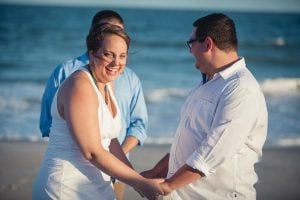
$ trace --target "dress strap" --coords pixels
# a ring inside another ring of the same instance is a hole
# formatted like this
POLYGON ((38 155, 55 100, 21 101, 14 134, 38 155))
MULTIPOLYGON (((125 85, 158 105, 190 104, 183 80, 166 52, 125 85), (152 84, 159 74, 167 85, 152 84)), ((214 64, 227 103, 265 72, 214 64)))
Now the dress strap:
POLYGON ((97 86, 97 84, 95 84, 93 77, 90 73, 88 69, 87 65, 85 66, 80 68, 79 70, 82 71, 87 74, 87 75, 92 83, 92 85, 95 90, 99 101, 100 101, 100 99, 102 96, 97 86))

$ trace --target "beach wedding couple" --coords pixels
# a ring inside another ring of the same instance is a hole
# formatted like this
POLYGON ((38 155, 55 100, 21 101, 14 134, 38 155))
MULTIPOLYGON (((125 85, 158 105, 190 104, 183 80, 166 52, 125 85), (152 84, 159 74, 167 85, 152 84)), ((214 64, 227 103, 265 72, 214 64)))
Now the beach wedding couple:
POLYGON ((125 29, 122 17, 113 10, 103 10, 94 15, 86 41, 87 52, 80 56, 64 62, 55 68, 48 81, 42 99, 42 106, 40 118, 40 127, 43 137, 49 137, 49 143, 42 163, 33 186, 33 200, 68 199, 76 200, 101 199, 106 200, 123 199, 125 184, 134 188, 142 197, 152 200, 160 198, 176 200, 225 199, 256 199, 256 192, 254 186, 258 179, 253 165, 260 160, 262 155, 262 148, 266 138, 268 116, 264 97, 258 83, 246 66, 244 58, 238 55, 238 43, 234 21, 223 13, 214 13, 200 18, 191 23, 191 35, 187 43, 188 50, 194 58, 196 67, 202 80, 189 94, 180 112, 180 120, 169 152, 151 169, 141 172, 135 171, 128 159, 128 153, 138 145, 142 145, 145 139, 148 122, 146 107, 140 80, 132 70, 125 67, 131 40, 125 29))

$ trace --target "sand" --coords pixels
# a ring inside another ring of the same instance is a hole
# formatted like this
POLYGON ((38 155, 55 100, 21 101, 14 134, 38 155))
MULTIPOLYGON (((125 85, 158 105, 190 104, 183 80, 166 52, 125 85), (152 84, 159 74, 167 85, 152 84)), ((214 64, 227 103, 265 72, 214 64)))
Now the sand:
MULTIPOLYGON (((14 142, 0 142, 0 200, 24 200, 31 199, 31 194, 32 184, 37 173, 46 147, 46 143, 14 142)), ((257 191, 257 199, 260 200, 287 200, 300 199, 300 147, 287 147, 283 148, 264 148, 263 159, 260 163, 255 166, 259 177, 259 181, 256 185, 257 191)), ((142 171, 150 168, 168 151, 169 145, 144 145, 146 146, 137 148, 131 155, 131 161, 137 171, 142 171)), ((126 188, 124 200, 137 200, 142 198, 129 187, 126 188)))

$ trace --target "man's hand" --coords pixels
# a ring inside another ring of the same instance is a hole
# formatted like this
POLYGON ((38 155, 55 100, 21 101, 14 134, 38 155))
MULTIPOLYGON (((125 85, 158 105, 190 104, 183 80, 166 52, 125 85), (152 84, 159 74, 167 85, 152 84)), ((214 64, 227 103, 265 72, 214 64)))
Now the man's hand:
POLYGON ((168 183, 166 179, 164 182, 160 183, 161 187, 163 191, 164 195, 165 196, 169 195, 173 190, 168 183))
POLYGON ((157 200, 160 195, 164 195, 164 193, 161 184, 162 183, 164 182, 164 179, 145 179, 141 182, 137 183, 135 187, 133 188, 143 197, 145 197, 150 200, 157 200))

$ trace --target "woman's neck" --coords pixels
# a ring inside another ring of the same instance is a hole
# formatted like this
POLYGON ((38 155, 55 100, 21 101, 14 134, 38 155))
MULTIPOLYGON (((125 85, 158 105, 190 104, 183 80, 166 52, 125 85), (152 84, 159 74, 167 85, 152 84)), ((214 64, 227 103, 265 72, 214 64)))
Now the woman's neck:
POLYGON ((104 83, 100 81, 99 80, 96 76, 94 72, 93 67, 90 66, 92 65, 88 65, 88 69, 92 77, 95 84, 98 88, 98 89, 102 89, 104 90, 105 86, 106 88, 107 83, 104 83))

